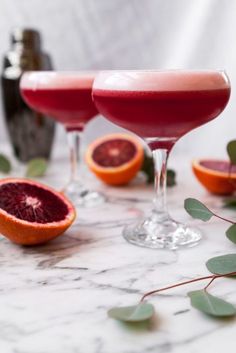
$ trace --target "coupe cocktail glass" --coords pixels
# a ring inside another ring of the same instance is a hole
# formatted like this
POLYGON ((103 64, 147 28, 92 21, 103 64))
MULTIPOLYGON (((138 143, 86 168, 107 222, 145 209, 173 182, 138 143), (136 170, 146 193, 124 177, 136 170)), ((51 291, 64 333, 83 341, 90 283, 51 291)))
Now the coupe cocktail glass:
POLYGON ((188 71, 184 70, 154 71, 103 71, 96 76, 93 87, 93 98, 97 108, 101 114, 114 123, 135 133, 144 139, 152 151, 155 165, 155 184, 156 196, 153 209, 150 216, 136 224, 128 226, 124 229, 123 234, 128 241, 137 245, 154 248, 167 248, 174 249, 185 246, 194 246, 200 239, 202 234, 199 230, 180 223, 173 220, 168 213, 166 203, 166 172, 168 156, 172 147, 179 138, 193 129, 217 117, 223 110, 227 104, 230 94, 230 85, 229 80, 223 71, 188 71))
POLYGON ((104 197, 97 192, 88 190, 80 181, 78 177, 77 170, 79 155, 79 143, 81 135, 87 122, 94 118, 98 113, 91 96, 92 86, 96 72, 88 72, 84 71, 78 72, 60 72, 33 71, 24 73, 21 79, 20 84, 21 93, 25 101, 29 106, 37 111, 48 115, 57 121, 63 124, 67 133, 68 142, 70 150, 71 172, 70 181, 63 190, 77 207, 93 206, 103 202, 104 197))

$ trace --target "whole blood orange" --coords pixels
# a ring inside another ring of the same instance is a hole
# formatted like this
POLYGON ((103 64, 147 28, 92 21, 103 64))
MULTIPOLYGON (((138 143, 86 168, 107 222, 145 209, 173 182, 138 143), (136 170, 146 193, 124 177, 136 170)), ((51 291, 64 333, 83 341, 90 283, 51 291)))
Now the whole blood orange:
POLYGON ((229 161, 217 160, 204 159, 200 160, 194 160, 192 163, 192 168, 195 175, 200 182, 206 189, 212 193, 220 195, 229 195, 233 193, 236 189, 236 166, 231 167, 229 161))
POLYGON ((144 150, 140 141, 136 138, 128 134, 122 133, 116 133, 114 134, 110 134, 97 139, 88 147, 86 155, 86 162, 93 173, 104 182, 111 185, 121 185, 126 184, 135 177, 135 176, 140 169, 142 165, 144 157, 144 150))
POLYGON ((50 188, 40 183, 26 179, 21 179, 9 178, 0 180, 0 233, 1 233, 15 243, 23 245, 34 245, 44 243, 62 234, 72 223, 75 218, 75 211, 72 205, 64 196, 50 188))

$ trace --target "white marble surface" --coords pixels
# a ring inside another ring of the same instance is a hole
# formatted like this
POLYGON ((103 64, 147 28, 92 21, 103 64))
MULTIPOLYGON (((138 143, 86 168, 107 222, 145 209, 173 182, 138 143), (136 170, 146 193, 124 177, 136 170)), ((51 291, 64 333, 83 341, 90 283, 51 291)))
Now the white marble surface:
MULTIPOLYGON (((83 224, 74 226, 63 236, 43 246, 31 248, 20 247, 11 243, 6 238, 0 237, 0 353, 173 353, 233 352, 235 348, 235 321, 215 320, 202 314, 191 308, 186 294, 188 290, 201 288, 202 283, 181 287, 150 298, 156 309, 157 315, 150 325, 136 328, 124 325, 107 317, 107 309, 113 306, 135 304, 144 292, 176 282, 207 274, 204 264, 208 258, 220 254, 236 252, 236 248, 223 236, 227 225, 217 220, 204 224, 197 222, 206 235, 197 247, 179 251, 153 250, 141 248, 129 244, 120 236, 123 225, 138 217, 150 208, 152 189, 142 184, 140 180, 125 188, 107 188, 101 184, 90 174, 85 175, 89 184, 106 192, 110 201, 102 208, 79 213, 78 218, 83 224)), ((198 196, 216 210, 220 208, 221 200, 208 195, 197 183, 191 173, 189 163, 175 162, 175 166, 178 172, 178 186, 169 190, 169 202, 172 215, 181 220, 190 220, 183 209, 183 201, 186 196, 198 196)), ((236 304, 235 281, 231 279, 220 279, 212 285, 211 292, 220 295, 236 304)), ((54 160, 44 181, 58 187, 64 183, 66 177, 59 172, 66 169, 64 158, 59 158, 54 160)), ((233 211, 220 210, 229 216, 235 217, 233 211)))

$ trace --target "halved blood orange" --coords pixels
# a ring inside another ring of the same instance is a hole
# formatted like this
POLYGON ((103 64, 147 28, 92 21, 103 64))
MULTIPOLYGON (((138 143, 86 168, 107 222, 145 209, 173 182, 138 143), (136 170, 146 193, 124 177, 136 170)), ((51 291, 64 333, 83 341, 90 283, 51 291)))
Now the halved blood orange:
POLYGON ((75 211, 73 206, 63 195, 49 187, 37 182, 27 179, 8 178, 0 180, 0 233, 8 238, 15 243, 23 245, 34 245, 44 243, 62 234, 72 223, 75 218, 75 211))
POLYGON ((232 166, 230 172, 230 165, 229 161, 209 159, 204 159, 200 160, 194 160, 192 163, 192 168, 195 175, 200 182, 206 189, 212 193, 220 195, 229 195, 233 193, 236 189, 236 166, 232 166))
POLYGON ((140 141, 132 135, 124 133, 116 133, 114 134, 109 134, 97 139, 91 143, 87 150, 85 158, 89 167, 94 174, 104 182, 110 185, 121 185, 126 184, 136 176, 142 165, 144 157, 144 150, 140 141))

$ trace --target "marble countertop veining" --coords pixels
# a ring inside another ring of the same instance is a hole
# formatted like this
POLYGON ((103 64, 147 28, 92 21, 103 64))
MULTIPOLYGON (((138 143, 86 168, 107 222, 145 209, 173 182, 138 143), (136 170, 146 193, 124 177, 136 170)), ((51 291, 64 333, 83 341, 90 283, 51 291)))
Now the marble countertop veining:
MULTIPOLYGON (((134 327, 120 323, 107 317, 107 309, 117 305, 131 305, 136 303, 144 292, 173 283, 208 273, 204 264, 208 258, 222 254, 236 252, 236 247, 225 238, 224 233, 227 225, 215 218, 210 223, 193 222, 183 210, 183 198, 198 196, 216 210, 220 207, 220 199, 207 194, 194 179, 189 170, 186 172, 178 166, 179 183, 177 187, 169 189, 168 197, 171 213, 175 218, 197 224, 204 232, 204 238, 198 246, 180 251, 154 250, 136 247, 127 243, 121 236, 122 226, 143 215, 151 207, 152 188, 137 181, 127 188, 108 188, 102 185, 88 173, 86 178, 89 184, 106 192, 109 202, 98 209, 90 209, 78 213, 80 224, 76 224, 63 236, 43 246, 37 247, 20 247, 11 243, 6 239, 0 236, 0 353, 7 353, 203 353, 210 352, 219 353, 223 351, 233 352, 236 348, 235 337, 235 320, 214 320, 191 308, 186 293, 190 290, 201 288, 201 282, 184 287, 180 287, 150 298, 156 309, 157 315, 150 325, 134 327)), ((211 292, 220 295, 236 304, 235 284, 233 279, 221 279, 212 285, 211 292)), ((44 181, 55 186, 63 185, 64 176, 59 173, 56 160, 44 181)), ((232 211, 220 210, 230 217, 235 217, 232 211)))

